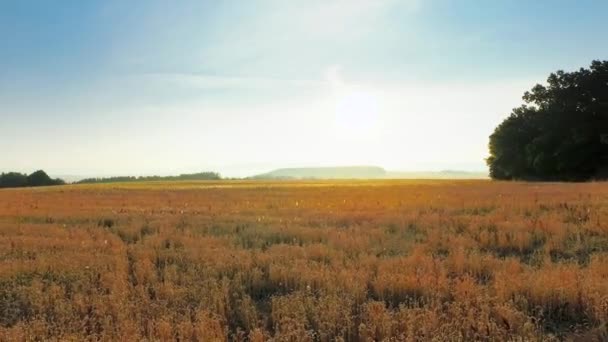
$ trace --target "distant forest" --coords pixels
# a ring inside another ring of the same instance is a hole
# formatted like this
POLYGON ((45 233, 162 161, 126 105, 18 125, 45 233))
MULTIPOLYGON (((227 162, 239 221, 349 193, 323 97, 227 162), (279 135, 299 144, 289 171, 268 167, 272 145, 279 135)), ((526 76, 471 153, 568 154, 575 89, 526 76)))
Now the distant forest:
POLYGON ((100 178, 91 178, 83 179, 74 183, 77 184, 106 183, 127 182, 144 181, 165 181, 188 180, 221 180, 222 178, 219 173, 213 172, 199 172, 201 173, 187 174, 183 174, 176 176, 123 176, 100 178))
POLYGON ((12 172, 4 173, 0 174, 0 188, 7 188, 30 187, 45 186, 62 185, 66 183, 61 179, 53 179, 46 174, 43 170, 38 170, 29 175, 16 172, 12 172))
MULTIPOLYGON (((100 178, 91 178, 83 179, 72 184, 112 183, 121 182, 154 181, 175 181, 180 180, 185 181, 192 180, 221 180, 222 178, 219 173, 213 172, 199 172, 201 173, 183 174, 176 176, 124 176, 100 178)), ((51 178, 44 170, 39 170, 29 175, 16 172, 0 173, 0 188, 12 188, 29 187, 46 186, 63 185, 67 183, 63 180, 58 178, 56 179, 51 178)))

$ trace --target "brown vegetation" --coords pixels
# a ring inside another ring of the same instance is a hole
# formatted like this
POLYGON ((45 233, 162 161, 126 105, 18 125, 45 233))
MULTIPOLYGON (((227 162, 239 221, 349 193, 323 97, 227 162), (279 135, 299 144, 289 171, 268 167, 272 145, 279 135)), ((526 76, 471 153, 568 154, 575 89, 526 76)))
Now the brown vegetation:
POLYGON ((482 181, 405 181, 335 182, 216 182, 112 184, 0 191, 0 341, 44 339, 73 340, 285 341, 552 340, 606 340, 608 315, 608 183, 566 184, 536 184, 482 181))

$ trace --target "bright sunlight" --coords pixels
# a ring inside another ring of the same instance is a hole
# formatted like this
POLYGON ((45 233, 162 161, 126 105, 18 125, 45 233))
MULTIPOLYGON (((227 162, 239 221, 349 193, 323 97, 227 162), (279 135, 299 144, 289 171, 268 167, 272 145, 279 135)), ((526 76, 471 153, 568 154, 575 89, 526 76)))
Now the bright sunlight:
POLYGON ((374 137, 378 130, 380 106, 378 97, 369 92, 356 90, 337 97, 335 105, 335 131, 341 138, 349 140, 366 140, 374 137))

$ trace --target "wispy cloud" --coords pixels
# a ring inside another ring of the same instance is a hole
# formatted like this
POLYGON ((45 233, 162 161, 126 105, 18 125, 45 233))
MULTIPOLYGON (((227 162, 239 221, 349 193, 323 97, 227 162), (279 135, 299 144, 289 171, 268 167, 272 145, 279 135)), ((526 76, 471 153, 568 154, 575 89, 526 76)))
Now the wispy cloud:
POLYGON ((296 79, 286 79, 266 77, 221 76, 201 73, 147 73, 140 76, 143 81, 176 84, 199 89, 261 89, 259 88, 269 89, 279 87, 316 87, 321 86, 326 82, 318 80, 296 79))
POLYGON ((398 4, 402 14, 410 14, 418 10, 423 2, 419 0, 335 0, 329 1, 317 0, 302 2, 289 2, 283 1, 277 2, 274 11, 269 12, 269 18, 278 22, 282 22, 295 29, 309 35, 322 35, 326 37, 338 36, 341 40, 355 37, 359 34, 368 30, 373 22, 381 19, 390 10, 398 4))

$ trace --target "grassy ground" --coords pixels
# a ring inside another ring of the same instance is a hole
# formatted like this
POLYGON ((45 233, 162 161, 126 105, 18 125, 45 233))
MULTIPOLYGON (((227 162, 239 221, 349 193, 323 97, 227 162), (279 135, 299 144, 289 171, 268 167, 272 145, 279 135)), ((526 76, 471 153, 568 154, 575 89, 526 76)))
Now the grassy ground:
POLYGON ((59 339, 220 341, 227 340, 327 341, 416 340, 550 340, 555 339, 606 340, 608 315, 608 183, 563 184, 474 181, 327 181, 271 182, 249 181, 120 183, 0 191, 0 340, 59 339))

